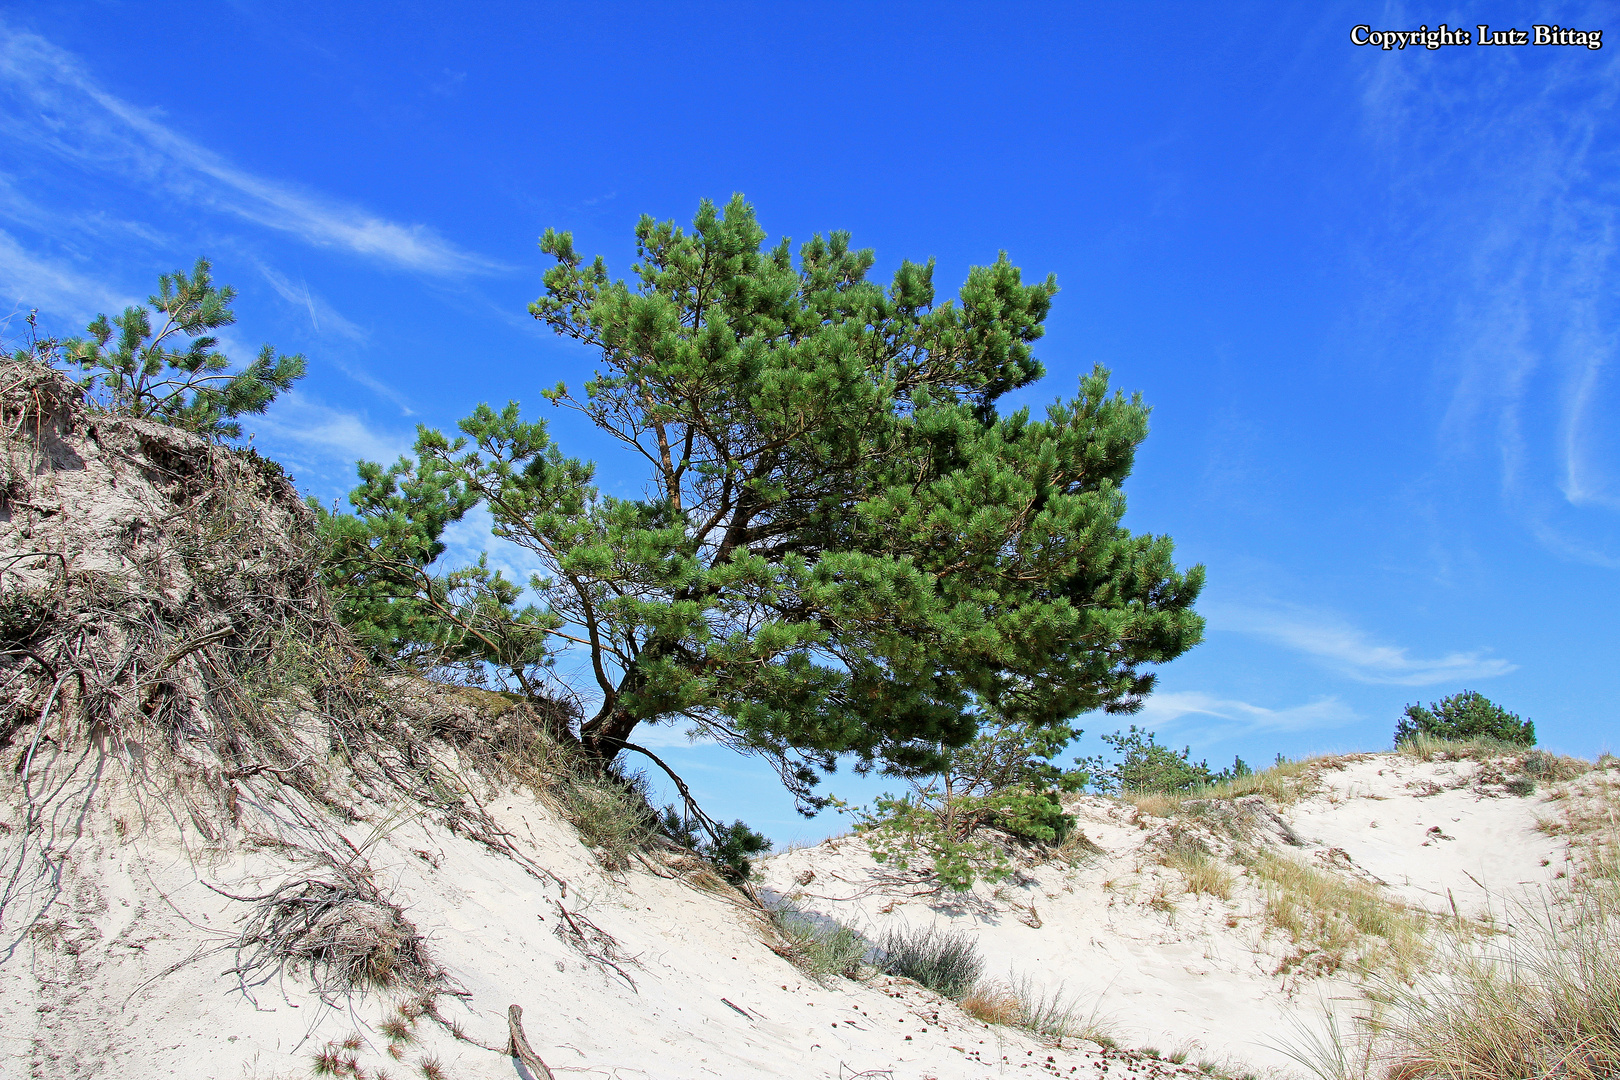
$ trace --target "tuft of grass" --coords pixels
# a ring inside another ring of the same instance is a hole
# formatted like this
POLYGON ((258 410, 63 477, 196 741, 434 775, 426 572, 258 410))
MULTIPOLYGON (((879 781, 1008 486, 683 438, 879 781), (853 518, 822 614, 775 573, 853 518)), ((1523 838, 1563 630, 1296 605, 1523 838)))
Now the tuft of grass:
POLYGON ((888 974, 909 978, 953 1000, 960 1000, 976 986, 983 969, 983 961, 972 938, 963 932, 951 933, 932 927, 892 930, 883 935, 876 948, 875 967, 888 974))
POLYGON ((339 1076, 342 1065, 342 1059, 338 1049, 334 1044, 329 1044, 314 1055, 312 1070, 317 1076, 339 1076))
POLYGON ((1275 805, 1288 806, 1309 794, 1319 786, 1318 775, 1322 769, 1340 765, 1343 759, 1334 755, 1320 755, 1296 760, 1282 760, 1270 767, 1245 776, 1228 779, 1191 793, 1190 798, 1229 800, 1259 794, 1275 805))
POLYGON ((957 1003, 965 1012, 986 1023, 1021 1028, 1043 1039, 1084 1038, 1105 1046, 1114 1046, 1113 1042, 1105 1033, 1095 1011, 1084 1017, 1079 1016, 1077 1002, 1066 997, 1062 983, 1050 990, 1036 986, 1028 976, 1019 976, 1008 983, 986 980, 975 984, 957 1003))
POLYGON ((1154 791, 1140 792, 1128 791, 1122 796, 1133 805, 1138 815, 1162 818, 1168 817, 1185 799, 1178 794, 1154 791))
POLYGON ((1526 777, 1543 782, 1554 782, 1575 779, 1593 770, 1594 765, 1581 759, 1553 754, 1542 750, 1532 750, 1525 754, 1518 767, 1526 777))
POLYGON ((789 959, 804 972, 819 981, 834 976, 852 976, 857 974, 871 945, 859 932, 833 919, 811 915, 785 903, 770 909, 769 916, 772 924, 788 942, 791 950, 789 959))
POLYGON ((390 1042, 401 1043, 408 1043, 413 1040, 414 1034, 408 1022, 401 1016, 395 1016, 385 1020, 379 1025, 379 1029, 390 1042))
POLYGON ((426 1080, 445 1080, 446 1073, 442 1064, 437 1057, 425 1057, 419 1063, 419 1069, 426 1080))
POLYGON ((613 773, 599 774, 583 769, 564 778, 555 791, 563 813, 576 828, 583 843, 596 850, 603 864, 615 868, 627 865, 632 852, 645 846, 657 832, 657 819, 646 798, 644 777, 637 774, 626 778, 613 773))
POLYGON ((1015 980, 1014 993, 1019 1009, 1017 1025, 1038 1036, 1051 1039, 1070 1037, 1088 1038, 1097 1041, 1100 1026, 1094 1011, 1091 1016, 1082 1019, 1078 1015, 1078 1003, 1066 997, 1062 983, 1050 990, 1036 987, 1028 976, 1022 976, 1015 980))
POLYGON ((1019 1023, 1021 1016, 1021 1002, 1011 988, 999 983, 985 982, 977 985, 958 1002, 964 1012, 988 1024, 1011 1026, 1019 1023))
POLYGON ((1311 950, 1315 967, 1326 974, 1352 962, 1370 969, 1392 963, 1398 971, 1410 971, 1423 953, 1427 924, 1423 917, 1389 898, 1373 886, 1351 878, 1325 872, 1278 853, 1265 852, 1252 859, 1251 867, 1265 889, 1267 917, 1273 926, 1287 933, 1292 941, 1311 950))
POLYGON ((1188 891, 1195 894, 1213 896, 1230 901, 1234 884, 1233 876, 1223 863, 1214 857, 1206 845, 1194 838, 1177 838, 1161 856, 1161 864, 1176 870, 1182 875, 1188 891))
POLYGON ((1584 879, 1561 901, 1516 912, 1514 935, 1487 939, 1453 939, 1437 952, 1433 963, 1410 982, 1385 977, 1373 988, 1380 1006, 1356 1038, 1339 1038, 1316 1071, 1319 1076, 1356 1080, 1391 1077, 1413 1080, 1465 1077, 1469 1080, 1519 1080, 1526 1077, 1556 1077, 1560 1080, 1609 1080, 1620 1075, 1620 892, 1606 879, 1584 879), (1353 1067, 1328 1069, 1348 1061, 1353 1067))

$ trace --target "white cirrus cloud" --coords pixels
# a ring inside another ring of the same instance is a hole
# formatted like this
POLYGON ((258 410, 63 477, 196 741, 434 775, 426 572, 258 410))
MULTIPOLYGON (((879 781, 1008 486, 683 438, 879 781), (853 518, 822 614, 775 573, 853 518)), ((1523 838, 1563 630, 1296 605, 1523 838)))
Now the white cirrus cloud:
POLYGON ((70 318, 82 324, 102 312, 114 314, 126 307, 143 301, 122 294, 108 283, 85 275, 68 265, 49 257, 25 250, 8 232, 0 229, 0 301, 8 307, 37 308, 51 316, 70 318))
POLYGON ((272 440, 289 445, 303 456, 327 460, 336 459, 349 466, 361 459, 386 463, 394 461, 411 447, 411 437, 377 431, 357 414, 325 405, 294 389, 279 395, 267 414, 243 418, 243 425, 272 440))
POLYGON ((1249 607, 1237 605, 1214 605, 1204 609, 1212 629, 1256 635, 1312 657, 1344 675, 1366 683, 1409 686, 1426 686, 1442 683, 1501 676, 1516 670, 1516 665, 1504 659, 1490 656, 1486 650, 1455 651, 1436 656, 1415 656, 1406 648, 1378 641, 1335 615, 1296 607, 1249 607))
POLYGON ((1541 544, 1559 556, 1613 569, 1620 566, 1614 516, 1620 511, 1620 442, 1610 419, 1620 404, 1620 303, 1611 284, 1620 270, 1620 206, 1614 198, 1613 178, 1620 167, 1620 64, 1611 59, 1582 65, 1532 65, 1507 76, 1459 79, 1430 65, 1376 66, 1366 72, 1362 106, 1380 175, 1392 179, 1391 197, 1412 227, 1376 239, 1378 264, 1393 268, 1382 316, 1394 327, 1432 318, 1444 341, 1430 352, 1451 393, 1436 435, 1448 463, 1456 465, 1486 450, 1500 476, 1500 496, 1541 544), (1500 131, 1515 131, 1514 152, 1504 154, 1494 137, 1500 131))
POLYGON ((1180 738, 1195 738, 1202 743, 1257 733, 1287 733, 1324 730, 1346 726, 1361 719, 1352 708, 1336 698, 1326 698, 1290 707, 1274 709, 1237 700, 1225 699, 1200 691, 1173 691, 1153 694, 1132 721, 1149 731, 1172 731, 1180 738))
POLYGON ((368 336, 362 328, 343 316, 321 298, 310 290, 306 281, 301 278, 297 283, 265 263, 257 262, 261 274, 276 292, 286 301, 307 310, 313 328, 318 332, 332 332, 356 342, 365 342, 368 336))
POLYGON ((86 74, 89 65, 41 37, 0 26, 0 85, 12 100, 0 104, 0 132, 31 152, 48 151, 83 168, 109 171, 176 196, 294 236, 313 247, 340 248, 391 265, 434 274, 455 275, 501 269, 496 264, 458 247, 427 226, 396 223, 351 205, 249 173, 159 121, 154 114, 108 92, 86 74))

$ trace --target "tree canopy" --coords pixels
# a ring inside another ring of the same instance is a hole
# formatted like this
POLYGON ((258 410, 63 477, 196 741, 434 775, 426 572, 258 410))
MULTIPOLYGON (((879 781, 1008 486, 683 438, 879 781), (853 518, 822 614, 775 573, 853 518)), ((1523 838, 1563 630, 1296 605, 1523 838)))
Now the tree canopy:
POLYGON ((242 430, 235 417, 264 412, 271 402, 307 372, 303 355, 279 355, 266 344, 256 359, 235 372, 211 331, 234 323, 235 288, 213 286, 210 261, 199 257, 189 278, 181 269, 159 277, 159 292, 149 297, 152 310, 135 304, 113 319, 102 313, 88 325, 86 338, 35 340, 15 357, 80 369, 79 381, 95 405, 115 414, 160 420, 207 436, 239 439, 242 430), (154 330, 153 313, 160 319, 154 330))
MULTIPOLYGON (((530 583, 542 603, 522 616, 550 653, 577 648, 594 695, 578 734, 590 749, 610 760, 644 723, 691 722, 728 744, 767 756, 802 799, 841 755, 904 775, 937 771, 948 748, 968 742, 982 714, 1057 728, 1087 710, 1133 713, 1154 685, 1152 670, 1200 641, 1202 567, 1177 570, 1169 538, 1125 530, 1123 484, 1148 425, 1144 402, 1112 391, 1101 367, 1080 381, 1078 396, 1049 405, 1042 420, 996 403, 1044 374, 1032 351, 1057 290, 1053 278, 1027 284, 1005 255, 970 272, 956 299, 936 302, 933 263, 902 262, 887 289, 867 278, 875 259, 842 232, 769 246, 752 208, 738 195, 722 209, 704 201, 689 230, 643 216, 628 280, 611 278, 602 257, 586 262, 568 233, 546 232, 540 247, 555 259, 532 315, 590 350, 597 369, 580 394, 559 383, 545 397, 586 415, 646 466, 643 497, 618 499, 599 490, 593 464, 567 456, 519 406, 478 407, 453 436, 427 429, 394 477, 424 481, 455 517, 479 500, 489 507, 497 534, 531 551, 546 569, 530 583)), ((372 466, 372 517, 398 491, 372 466)), ((373 595, 374 626, 390 603, 421 604, 398 593, 373 595)), ((417 538, 417 568, 439 535, 431 528, 417 538)), ((361 545, 376 552, 388 546, 374 534, 361 545)))
POLYGON ((1419 737, 1446 740, 1490 739, 1514 745, 1534 746, 1536 741, 1534 723, 1508 711, 1476 691, 1464 690, 1426 708, 1419 702, 1406 705, 1393 737, 1397 746, 1419 737))

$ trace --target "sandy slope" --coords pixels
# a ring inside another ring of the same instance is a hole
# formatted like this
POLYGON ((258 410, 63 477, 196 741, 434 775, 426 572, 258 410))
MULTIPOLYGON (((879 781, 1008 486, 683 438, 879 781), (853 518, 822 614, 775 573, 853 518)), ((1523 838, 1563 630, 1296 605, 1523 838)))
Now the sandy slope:
MULTIPOLYGON (((1024 865, 1016 878, 966 897, 914 895, 918 889, 888 884, 859 841, 846 838, 772 858, 763 870, 768 887, 813 910, 877 934, 892 926, 932 924, 972 932, 987 960, 987 972, 1067 997, 1123 1045, 1182 1051, 1233 1069, 1293 1067, 1279 1044, 1298 1039, 1300 1024, 1315 1025, 1324 1006, 1353 1012, 1358 986, 1342 973, 1314 976, 1309 955, 1267 921, 1264 886, 1239 868, 1231 900, 1190 894, 1179 872, 1159 864, 1159 853, 1186 821, 1155 818, 1119 801, 1087 796, 1072 803, 1083 831, 1102 851, 1079 866, 1024 865)), ((1423 763, 1388 753, 1333 759, 1315 770, 1315 792, 1280 811, 1280 822, 1258 817, 1248 828, 1255 845, 1322 870, 1383 886, 1398 900, 1445 916, 1454 900, 1463 917, 1477 917, 1553 880, 1567 858, 1566 839, 1538 830, 1537 820, 1554 812, 1541 795, 1516 798, 1502 786, 1502 770, 1467 760, 1423 763)))
MULTIPOLYGON (((897 1078, 964 1077, 1043 1071, 1055 1075, 1101 1075, 1096 1055, 1050 1048, 1003 1029, 987 1029, 914 985, 887 979, 817 986, 771 950, 757 918, 737 896, 643 870, 608 874, 552 811, 531 799, 509 796, 488 807, 518 838, 522 853, 564 883, 533 875, 517 862, 423 820, 359 822, 345 830, 386 890, 425 934, 460 995, 441 999, 442 1012, 476 1042, 504 1048, 508 1004, 523 1005, 531 1044, 560 1075, 632 1077, 836 1077, 883 1069, 897 1078), (565 911, 589 934, 592 924, 615 940, 623 976, 589 960, 556 933, 565 911)), ((416 1024, 419 1041, 395 1061, 378 1029, 395 1002, 377 993, 324 1004, 296 974, 245 990, 233 974, 229 942, 248 906, 207 887, 247 896, 294 872, 272 847, 201 845, 194 831, 178 832, 158 818, 141 831, 132 824, 136 807, 92 796, 83 836, 61 844, 61 892, 32 928, 8 919, 0 978, 0 1073, 8 1077, 309 1076, 316 1051, 353 1033, 362 1041, 356 1056, 366 1076, 419 1076, 422 1057, 437 1056, 450 1078, 518 1076, 511 1058, 454 1038, 427 1019, 416 1024)))
MULTIPOLYGON (((365 1076, 420 1076, 423 1057, 437 1057, 450 1078, 520 1076, 505 1054, 507 1005, 522 1004, 532 1045, 560 1075, 631 1077, 980 1077, 1037 1073, 1066 1076, 1122 1075, 1092 1043, 1051 1047, 1010 1028, 985 1026, 929 992, 902 980, 812 982, 776 953, 755 909, 699 872, 659 863, 609 873, 548 805, 507 793, 486 803, 533 868, 430 821, 382 808, 342 830, 387 893, 426 936, 457 992, 440 999, 442 1016, 465 1029, 465 1041, 425 1018, 397 1060, 379 1029, 397 1001, 377 992, 323 1004, 300 972, 243 987, 229 945, 250 906, 241 900, 298 872, 281 841, 307 844, 290 810, 267 798, 247 832, 212 843, 148 805, 146 819, 110 766, 96 782, 93 752, 55 825, 56 893, 31 892, 35 921, 7 915, 0 966, 0 1074, 9 1077, 308 1077, 317 1051, 354 1033, 365 1076), (558 931, 569 919, 599 946, 610 938, 622 974, 590 959, 558 931)), ((1290 941, 1267 925, 1259 883, 1240 878, 1230 900, 1190 895, 1155 855, 1178 822, 1142 814, 1129 804, 1088 796, 1074 804, 1085 832, 1103 851, 1080 865, 1026 865, 1017 880, 964 897, 911 895, 917 890, 884 884, 860 842, 845 838, 767 860, 763 879, 776 892, 871 931, 899 922, 971 928, 995 973, 1066 995, 1120 1042, 1259 1071, 1289 1066, 1275 1044, 1291 1035, 1289 1016, 1314 1017, 1325 999, 1354 1000, 1355 984, 1341 976, 1313 977, 1290 941)), ((1536 828, 1559 810, 1545 796, 1512 797, 1477 762, 1422 762, 1369 754, 1320 768, 1318 790, 1271 818, 1257 810, 1256 842, 1328 870, 1386 883, 1391 893, 1444 915, 1454 899, 1466 917, 1517 889, 1540 887, 1564 865, 1567 839, 1536 828)), ((1127 1075, 1179 1070, 1134 1057, 1127 1075)))

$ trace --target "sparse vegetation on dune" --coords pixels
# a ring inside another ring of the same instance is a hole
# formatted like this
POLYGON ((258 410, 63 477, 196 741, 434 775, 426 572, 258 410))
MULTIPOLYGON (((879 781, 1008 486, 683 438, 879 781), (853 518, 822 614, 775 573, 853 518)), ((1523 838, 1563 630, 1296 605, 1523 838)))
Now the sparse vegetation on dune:
POLYGON ((1177 814, 1206 815, 1221 804, 1254 795, 1261 796, 1277 808, 1287 807, 1321 788, 1320 771, 1341 766, 1348 758, 1343 755, 1317 755, 1294 760, 1279 758, 1275 764, 1263 770, 1245 772, 1240 775, 1227 774, 1177 790, 1123 790, 1117 794, 1142 814, 1163 818, 1177 814))
POLYGON ((839 976, 853 976, 859 972, 872 946, 859 932, 832 919, 807 913, 784 900, 768 908, 770 922, 788 944, 787 958, 808 975, 818 980, 839 976))
POLYGON ((1271 925, 1286 934, 1300 949, 1287 963, 1290 968, 1304 967, 1322 975, 1350 966, 1365 972, 1389 967, 1398 972, 1411 971, 1423 953, 1433 919, 1392 899, 1377 887, 1342 874, 1317 869, 1287 855, 1264 850, 1248 857, 1248 866, 1264 890, 1266 916, 1271 925))
POLYGON ((1163 864, 1176 870, 1182 875, 1188 892, 1201 895, 1207 895, 1230 900, 1235 881, 1231 870, 1200 841, 1192 836, 1174 841, 1161 857, 1163 864))
POLYGON ((951 932, 930 925, 925 927, 893 929, 879 938, 873 965, 885 973, 911 979, 953 1000, 959 1000, 975 989, 982 975, 984 962, 971 936, 961 932, 951 932))
POLYGON ((1620 871, 1614 856, 1620 834, 1611 831, 1593 838, 1595 857, 1571 887, 1540 904, 1516 903, 1502 913, 1503 933, 1488 935, 1435 935, 1426 963, 1403 978, 1377 977, 1370 988, 1371 1005, 1351 1030, 1332 1022, 1325 1034, 1304 1039, 1293 1050, 1294 1058, 1324 1080, 1610 1080, 1620 1074, 1620 871))

